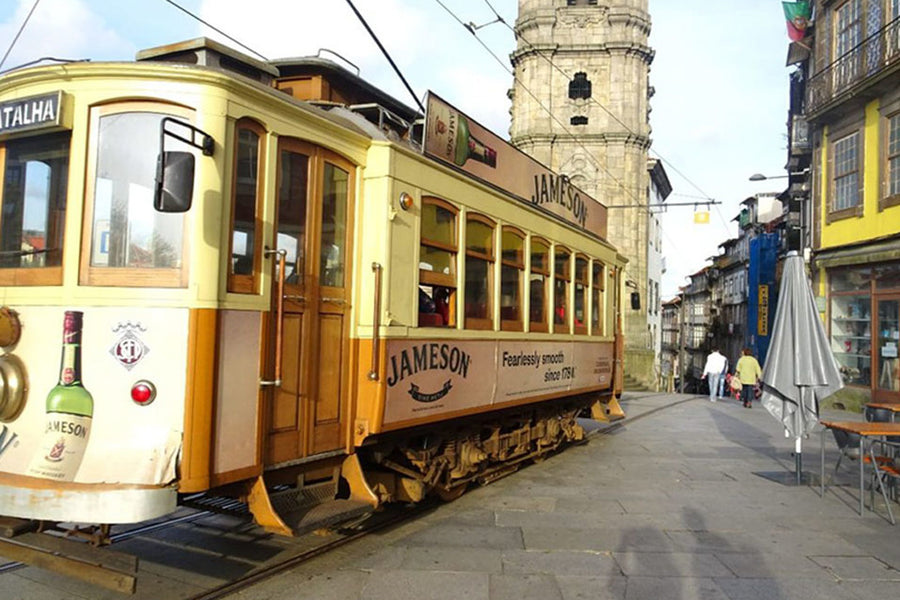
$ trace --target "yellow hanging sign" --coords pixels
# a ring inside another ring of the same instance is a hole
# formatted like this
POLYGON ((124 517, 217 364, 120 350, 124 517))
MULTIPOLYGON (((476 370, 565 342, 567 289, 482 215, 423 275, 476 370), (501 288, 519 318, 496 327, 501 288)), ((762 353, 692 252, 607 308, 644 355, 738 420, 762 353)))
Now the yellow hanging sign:
POLYGON ((710 215, 709 211, 694 211, 694 224, 708 224, 710 220, 710 215))

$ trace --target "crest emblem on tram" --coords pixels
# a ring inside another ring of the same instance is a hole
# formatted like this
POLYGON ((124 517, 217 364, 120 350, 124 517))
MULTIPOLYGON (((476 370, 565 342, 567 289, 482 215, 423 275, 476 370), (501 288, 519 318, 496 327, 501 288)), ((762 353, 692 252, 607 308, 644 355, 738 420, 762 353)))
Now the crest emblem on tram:
POLYGON ((150 349, 141 339, 138 335, 139 332, 146 332, 146 329, 139 323, 125 322, 127 323, 120 323, 113 329, 113 333, 121 333, 116 343, 110 348, 109 352, 117 362, 130 371, 135 366, 148 354, 150 349))

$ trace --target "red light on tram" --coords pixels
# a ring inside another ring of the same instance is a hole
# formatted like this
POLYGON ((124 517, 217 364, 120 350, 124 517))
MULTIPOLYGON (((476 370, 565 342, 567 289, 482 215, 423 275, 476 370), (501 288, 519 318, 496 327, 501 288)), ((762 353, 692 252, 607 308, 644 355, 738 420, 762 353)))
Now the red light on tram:
POLYGON ((155 400, 156 394, 156 388, 150 381, 142 380, 137 382, 132 386, 131 393, 131 397, 134 402, 139 405, 144 406, 151 404, 155 400))

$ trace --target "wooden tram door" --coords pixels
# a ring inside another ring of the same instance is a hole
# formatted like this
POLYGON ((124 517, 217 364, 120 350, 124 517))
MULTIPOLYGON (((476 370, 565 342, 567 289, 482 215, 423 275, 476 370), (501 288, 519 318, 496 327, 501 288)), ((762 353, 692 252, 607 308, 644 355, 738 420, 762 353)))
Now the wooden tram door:
MULTIPOLYGON (((295 140, 283 139, 279 142, 275 245, 286 252, 284 299, 281 385, 270 389, 266 465, 278 464, 342 448, 346 421, 347 371, 350 304, 351 242, 354 171, 350 163, 323 149, 295 140)), ((268 339, 268 365, 275 363, 278 279, 276 259, 276 275, 273 279, 273 300, 268 339)))

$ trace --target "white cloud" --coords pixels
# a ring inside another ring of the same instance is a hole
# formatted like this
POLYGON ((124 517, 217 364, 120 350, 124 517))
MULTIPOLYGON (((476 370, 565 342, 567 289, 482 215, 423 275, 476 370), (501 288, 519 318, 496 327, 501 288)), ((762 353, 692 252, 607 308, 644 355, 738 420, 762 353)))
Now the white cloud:
MULTIPOLYGON (((5 62, 4 69, 45 56, 67 59, 93 58, 112 55, 126 55, 134 53, 134 45, 108 25, 100 15, 84 0, 43 0, 38 5, 5 62)), ((19 0, 15 9, 8 20, 0 25, 0 40, 13 40, 34 5, 33 0, 19 0)), ((8 45, 1 50, 6 53, 8 45)))

